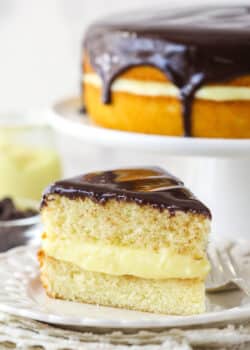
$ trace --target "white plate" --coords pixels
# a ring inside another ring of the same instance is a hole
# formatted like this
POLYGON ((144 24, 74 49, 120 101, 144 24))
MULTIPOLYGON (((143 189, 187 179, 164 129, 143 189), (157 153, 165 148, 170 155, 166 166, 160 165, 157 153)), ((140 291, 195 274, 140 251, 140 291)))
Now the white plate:
POLYGON ((128 149, 134 149, 161 153, 175 155, 203 156, 230 157, 249 156, 250 152, 250 139, 220 139, 198 138, 172 137, 121 131, 103 128, 90 123, 89 119, 86 114, 80 113, 81 106, 81 102, 79 98, 69 98, 57 103, 54 107, 53 110, 49 112, 51 124, 60 132, 70 135, 83 141, 97 145, 112 147, 118 147, 128 149))
POLYGON ((178 327, 204 324, 246 319, 250 317, 250 299, 245 297, 240 291, 234 291, 209 295, 208 300, 208 311, 204 314, 192 316, 171 316, 145 313, 113 308, 55 300, 47 297, 40 283, 36 258, 36 248, 28 246, 15 249, 0 255, 0 278, 2 282, 0 293, 0 311, 7 312, 12 314, 50 323, 60 325, 75 327, 93 327, 116 328, 147 328, 178 327))

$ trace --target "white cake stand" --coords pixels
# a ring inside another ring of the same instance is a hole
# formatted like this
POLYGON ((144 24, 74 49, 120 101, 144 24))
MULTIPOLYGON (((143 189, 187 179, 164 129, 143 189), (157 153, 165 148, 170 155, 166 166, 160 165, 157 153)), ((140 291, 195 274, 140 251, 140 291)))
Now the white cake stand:
POLYGON ((86 115, 79 112, 81 108, 80 99, 72 98, 58 102, 50 112, 50 122, 60 132, 71 136, 86 143, 103 146, 138 151, 154 152, 168 156, 177 156, 175 162, 180 170, 179 174, 193 191, 212 209, 214 220, 213 230, 216 234, 237 237, 250 238, 250 139, 246 140, 195 138, 170 137, 119 131, 98 127, 90 123, 86 115))

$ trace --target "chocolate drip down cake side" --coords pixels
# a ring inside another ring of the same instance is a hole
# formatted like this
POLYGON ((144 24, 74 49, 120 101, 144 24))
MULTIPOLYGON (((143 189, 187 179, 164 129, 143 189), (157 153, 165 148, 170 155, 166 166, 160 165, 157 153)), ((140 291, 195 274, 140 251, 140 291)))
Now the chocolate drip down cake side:
POLYGON ((149 312, 182 315, 189 315, 205 312, 205 289, 204 282, 209 270, 209 263, 207 259, 206 252, 211 216, 209 209, 198 200, 184 185, 181 181, 162 169, 150 168, 123 169, 103 172, 90 173, 70 179, 57 182, 49 187, 44 195, 41 208, 44 230, 42 237, 42 246, 39 256, 42 282, 49 296, 68 300, 149 312))
POLYGON ((250 6, 245 5, 229 6, 225 5, 218 6, 208 6, 174 9, 165 8, 136 11, 104 18, 90 26, 85 36, 83 52, 83 100, 89 116, 94 123, 108 128, 165 135, 222 138, 250 138, 250 17, 250 6))

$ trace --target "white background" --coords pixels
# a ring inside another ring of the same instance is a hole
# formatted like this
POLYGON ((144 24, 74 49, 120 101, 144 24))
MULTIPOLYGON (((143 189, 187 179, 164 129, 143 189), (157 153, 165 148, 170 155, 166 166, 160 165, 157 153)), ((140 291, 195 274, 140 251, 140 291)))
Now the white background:
MULTIPOLYGON (((26 107, 47 105, 61 97, 72 95, 79 92, 80 80, 80 66, 81 44, 84 31, 87 25, 96 18, 108 13, 143 6, 151 7, 163 4, 166 8, 172 5, 191 5, 195 3, 203 4, 204 0, 107 0, 0 0, 0 111, 15 110, 26 107)), ((218 0, 216 4, 229 3, 229 1, 218 0)), ((232 1, 237 4, 237 0, 232 1)))

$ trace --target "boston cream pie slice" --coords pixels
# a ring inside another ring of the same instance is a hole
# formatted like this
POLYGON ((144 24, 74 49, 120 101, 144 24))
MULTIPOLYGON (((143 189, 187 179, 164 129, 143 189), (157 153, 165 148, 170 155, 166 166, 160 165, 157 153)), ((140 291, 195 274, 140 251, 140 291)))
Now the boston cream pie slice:
POLYGON ((211 215, 209 209, 193 196, 181 181, 160 168, 137 168, 91 173, 71 179, 58 182, 50 186, 44 195, 41 210, 45 230, 42 236, 42 248, 39 254, 42 282, 49 296, 73 301, 159 313, 182 315, 189 315, 203 312, 205 308, 205 294, 204 281, 210 269, 206 254, 211 215))

